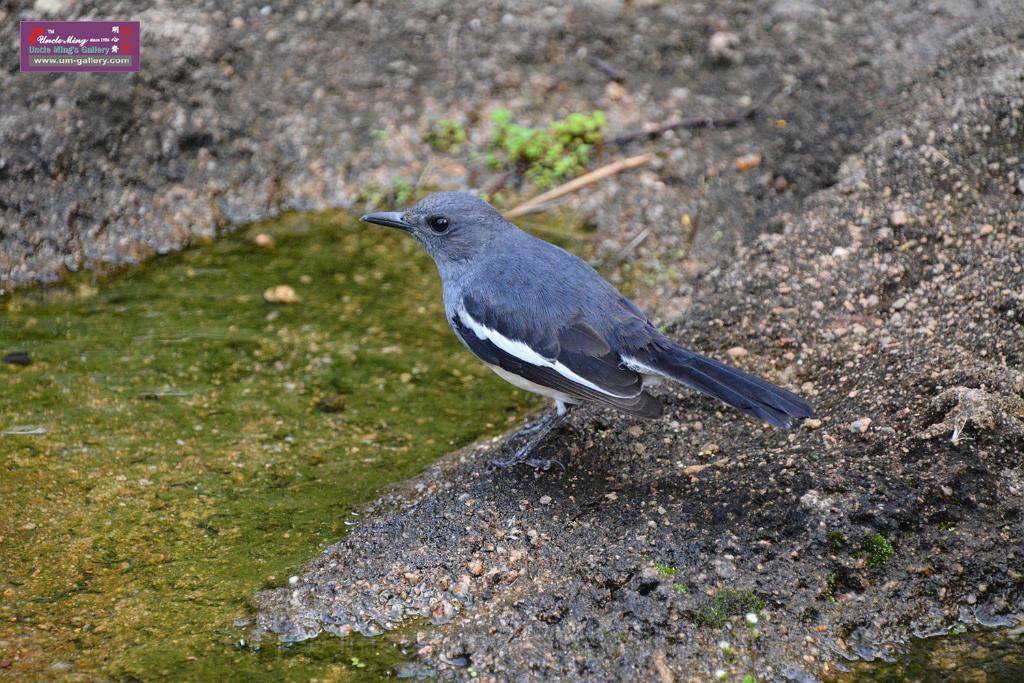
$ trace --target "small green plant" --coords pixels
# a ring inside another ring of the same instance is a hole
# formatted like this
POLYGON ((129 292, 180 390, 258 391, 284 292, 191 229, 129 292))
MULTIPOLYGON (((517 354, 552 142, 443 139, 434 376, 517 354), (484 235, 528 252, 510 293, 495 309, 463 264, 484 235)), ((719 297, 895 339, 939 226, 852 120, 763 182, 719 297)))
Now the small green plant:
POLYGON ((678 582, 674 582, 673 586, 676 591, 682 594, 689 594, 689 589, 685 584, 678 582))
POLYGON ((749 612, 758 612, 764 608, 764 601, 752 591, 745 589, 738 589, 724 588, 708 600, 691 616, 696 624, 713 628, 721 628, 730 617, 743 615, 749 612))
POLYGON ((847 537, 841 532, 832 530, 825 535, 829 546, 834 549, 839 549, 845 547, 847 543, 847 537))
POLYGON ((889 560, 894 554, 893 548, 886 538, 879 533, 876 533, 864 540, 861 546, 861 552, 866 558, 868 565, 873 566, 878 566, 883 564, 889 560))
POLYGON ((460 148, 468 139, 468 134, 463 124, 458 121, 450 119, 443 119, 436 122, 424 137, 424 141, 435 150, 441 152, 458 152, 460 148))
POLYGON ((655 569, 660 575, 668 577, 674 577, 678 575, 679 571, 678 569, 666 563, 658 562, 655 565, 655 569))
POLYGON ((749 674, 746 674, 742 679, 742 683, 756 683, 756 679, 753 675, 749 674))
POLYGON ((833 571, 827 576, 825 596, 831 602, 836 602, 837 573, 833 571))
POLYGON ((360 669, 364 668, 368 665, 358 657, 354 656, 350 658, 351 665, 355 667, 360 669))
POLYGON ((494 128, 487 160, 492 167, 499 168, 505 165, 522 168, 527 178, 539 187, 549 187, 581 173, 589 162, 592 148, 601 141, 605 117, 603 112, 595 111, 590 114, 572 113, 565 118, 551 123, 546 129, 526 127, 512 122, 512 113, 505 108, 493 111, 491 118, 494 128))

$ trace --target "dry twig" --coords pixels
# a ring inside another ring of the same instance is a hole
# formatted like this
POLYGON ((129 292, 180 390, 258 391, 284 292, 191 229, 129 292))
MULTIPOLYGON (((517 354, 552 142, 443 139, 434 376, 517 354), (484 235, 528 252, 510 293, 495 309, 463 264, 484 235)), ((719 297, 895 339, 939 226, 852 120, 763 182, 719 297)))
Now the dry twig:
POLYGON ((670 131, 683 129, 726 128, 735 127, 748 120, 755 118, 760 112, 782 89, 782 85, 776 85, 758 101, 745 110, 735 114, 716 117, 707 116, 701 117, 691 117, 660 123, 646 130, 636 131, 620 135, 602 142, 602 146, 623 145, 637 141, 654 139, 670 131))
POLYGON ((626 79, 626 75, 608 62, 598 57, 592 57, 590 61, 591 66, 605 75, 611 80, 620 84, 624 83, 626 79))
POLYGON ((618 160, 575 178, 553 189, 535 197, 504 213, 506 217, 511 218, 524 215, 531 212, 534 208, 611 176, 626 170, 647 164, 654 158, 653 154, 647 153, 641 155, 618 160))

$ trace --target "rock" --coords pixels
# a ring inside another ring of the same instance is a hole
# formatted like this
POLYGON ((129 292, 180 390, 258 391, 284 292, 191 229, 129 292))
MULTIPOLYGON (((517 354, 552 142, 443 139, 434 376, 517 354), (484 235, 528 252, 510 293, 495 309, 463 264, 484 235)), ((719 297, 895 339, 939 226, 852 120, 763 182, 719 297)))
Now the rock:
POLYGON ((289 305, 301 303, 301 299, 290 285, 279 285, 271 287, 264 291, 263 296, 268 303, 289 305))
POLYGON ((748 350, 741 346, 737 346, 727 349, 726 354, 730 357, 735 359, 738 358, 742 358, 748 356, 749 354, 748 350))
POLYGON ((478 559, 474 559, 467 564, 470 574, 478 577, 482 575, 484 570, 483 562, 478 559))
POLYGON ((737 173, 743 173, 759 166, 762 162, 762 155, 759 153, 749 153, 736 158, 734 162, 737 173))
POLYGON ((724 61, 737 61, 740 56, 736 48, 740 43, 740 39, 738 35, 729 31, 721 30, 713 33, 709 39, 707 46, 708 52, 713 58, 724 61))
POLYGON ((849 426, 850 431, 863 434, 863 433, 867 432, 872 423, 871 417, 862 417, 851 423, 849 426))
POLYGON ((890 226, 899 227, 906 225, 909 220, 907 213, 901 209, 897 209, 890 214, 889 219, 890 226))
POLYGON ((817 418, 806 418, 803 422, 803 426, 804 428, 812 430, 820 428, 822 424, 822 420, 817 418))
POLYGON ((605 87, 605 96, 612 101, 622 101, 628 97, 628 93, 624 87, 619 83, 611 80, 605 87))

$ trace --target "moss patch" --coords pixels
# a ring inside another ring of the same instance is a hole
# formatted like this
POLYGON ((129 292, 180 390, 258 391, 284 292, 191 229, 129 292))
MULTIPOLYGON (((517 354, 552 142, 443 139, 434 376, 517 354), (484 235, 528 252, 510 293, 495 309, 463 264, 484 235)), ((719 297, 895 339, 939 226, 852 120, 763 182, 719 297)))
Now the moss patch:
POLYGON ((869 566, 878 566, 885 563, 893 556, 894 552, 893 548, 886 538, 879 533, 876 533, 862 541, 860 552, 866 559, 869 566))
POLYGON ((740 616, 750 612, 758 612, 764 608, 764 601, 752 591, 745 589, 739 589, 723 588, 714 596, 709 597, 692 615, 692 619, 696 624, 713 628, 721 628, 730 617, 740 616))

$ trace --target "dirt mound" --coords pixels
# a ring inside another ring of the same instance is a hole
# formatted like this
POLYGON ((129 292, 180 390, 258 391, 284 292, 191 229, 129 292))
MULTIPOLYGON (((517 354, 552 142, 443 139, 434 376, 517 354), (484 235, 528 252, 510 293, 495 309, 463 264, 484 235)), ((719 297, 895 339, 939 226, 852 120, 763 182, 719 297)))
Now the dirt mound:
POLYGON ((580 411, 544 454, 562 460, 567 470, 540 474, 490 469, 497 445, 472 447, 380 501, 372 521, 313 561, 290 587, 255 596, 261 626, 288 638, 305 638, 320 631, 376 633, 414 615, 446 626, 415 643, 422 666, 455 676, 461 666, 502 680, 554 676, 609 680, 710 678, 717 672, 803 678, 835 671, 848 658, 893 652, 908 636, 938 633, 958 623, 1000 623, 1023 609, 1024 556, 1019 541, 1024 489, 1024 296, 1024 165, 1024 56, 1019 25, 992 33, 970 31, 948 46, 927 77, 907 93, 917 106, 841 166, 834 188, 817 193, 738 253, 734 263, 706 275, 689 314, 670 331, 685 344, 724 356, 727 346, 735 363, 799 389, 815 403, 821 417, 790 433, 760 428, 708 400, 685 393, 667 396, 668 416, 660 422, 637 422, 607 411, 580 411))

